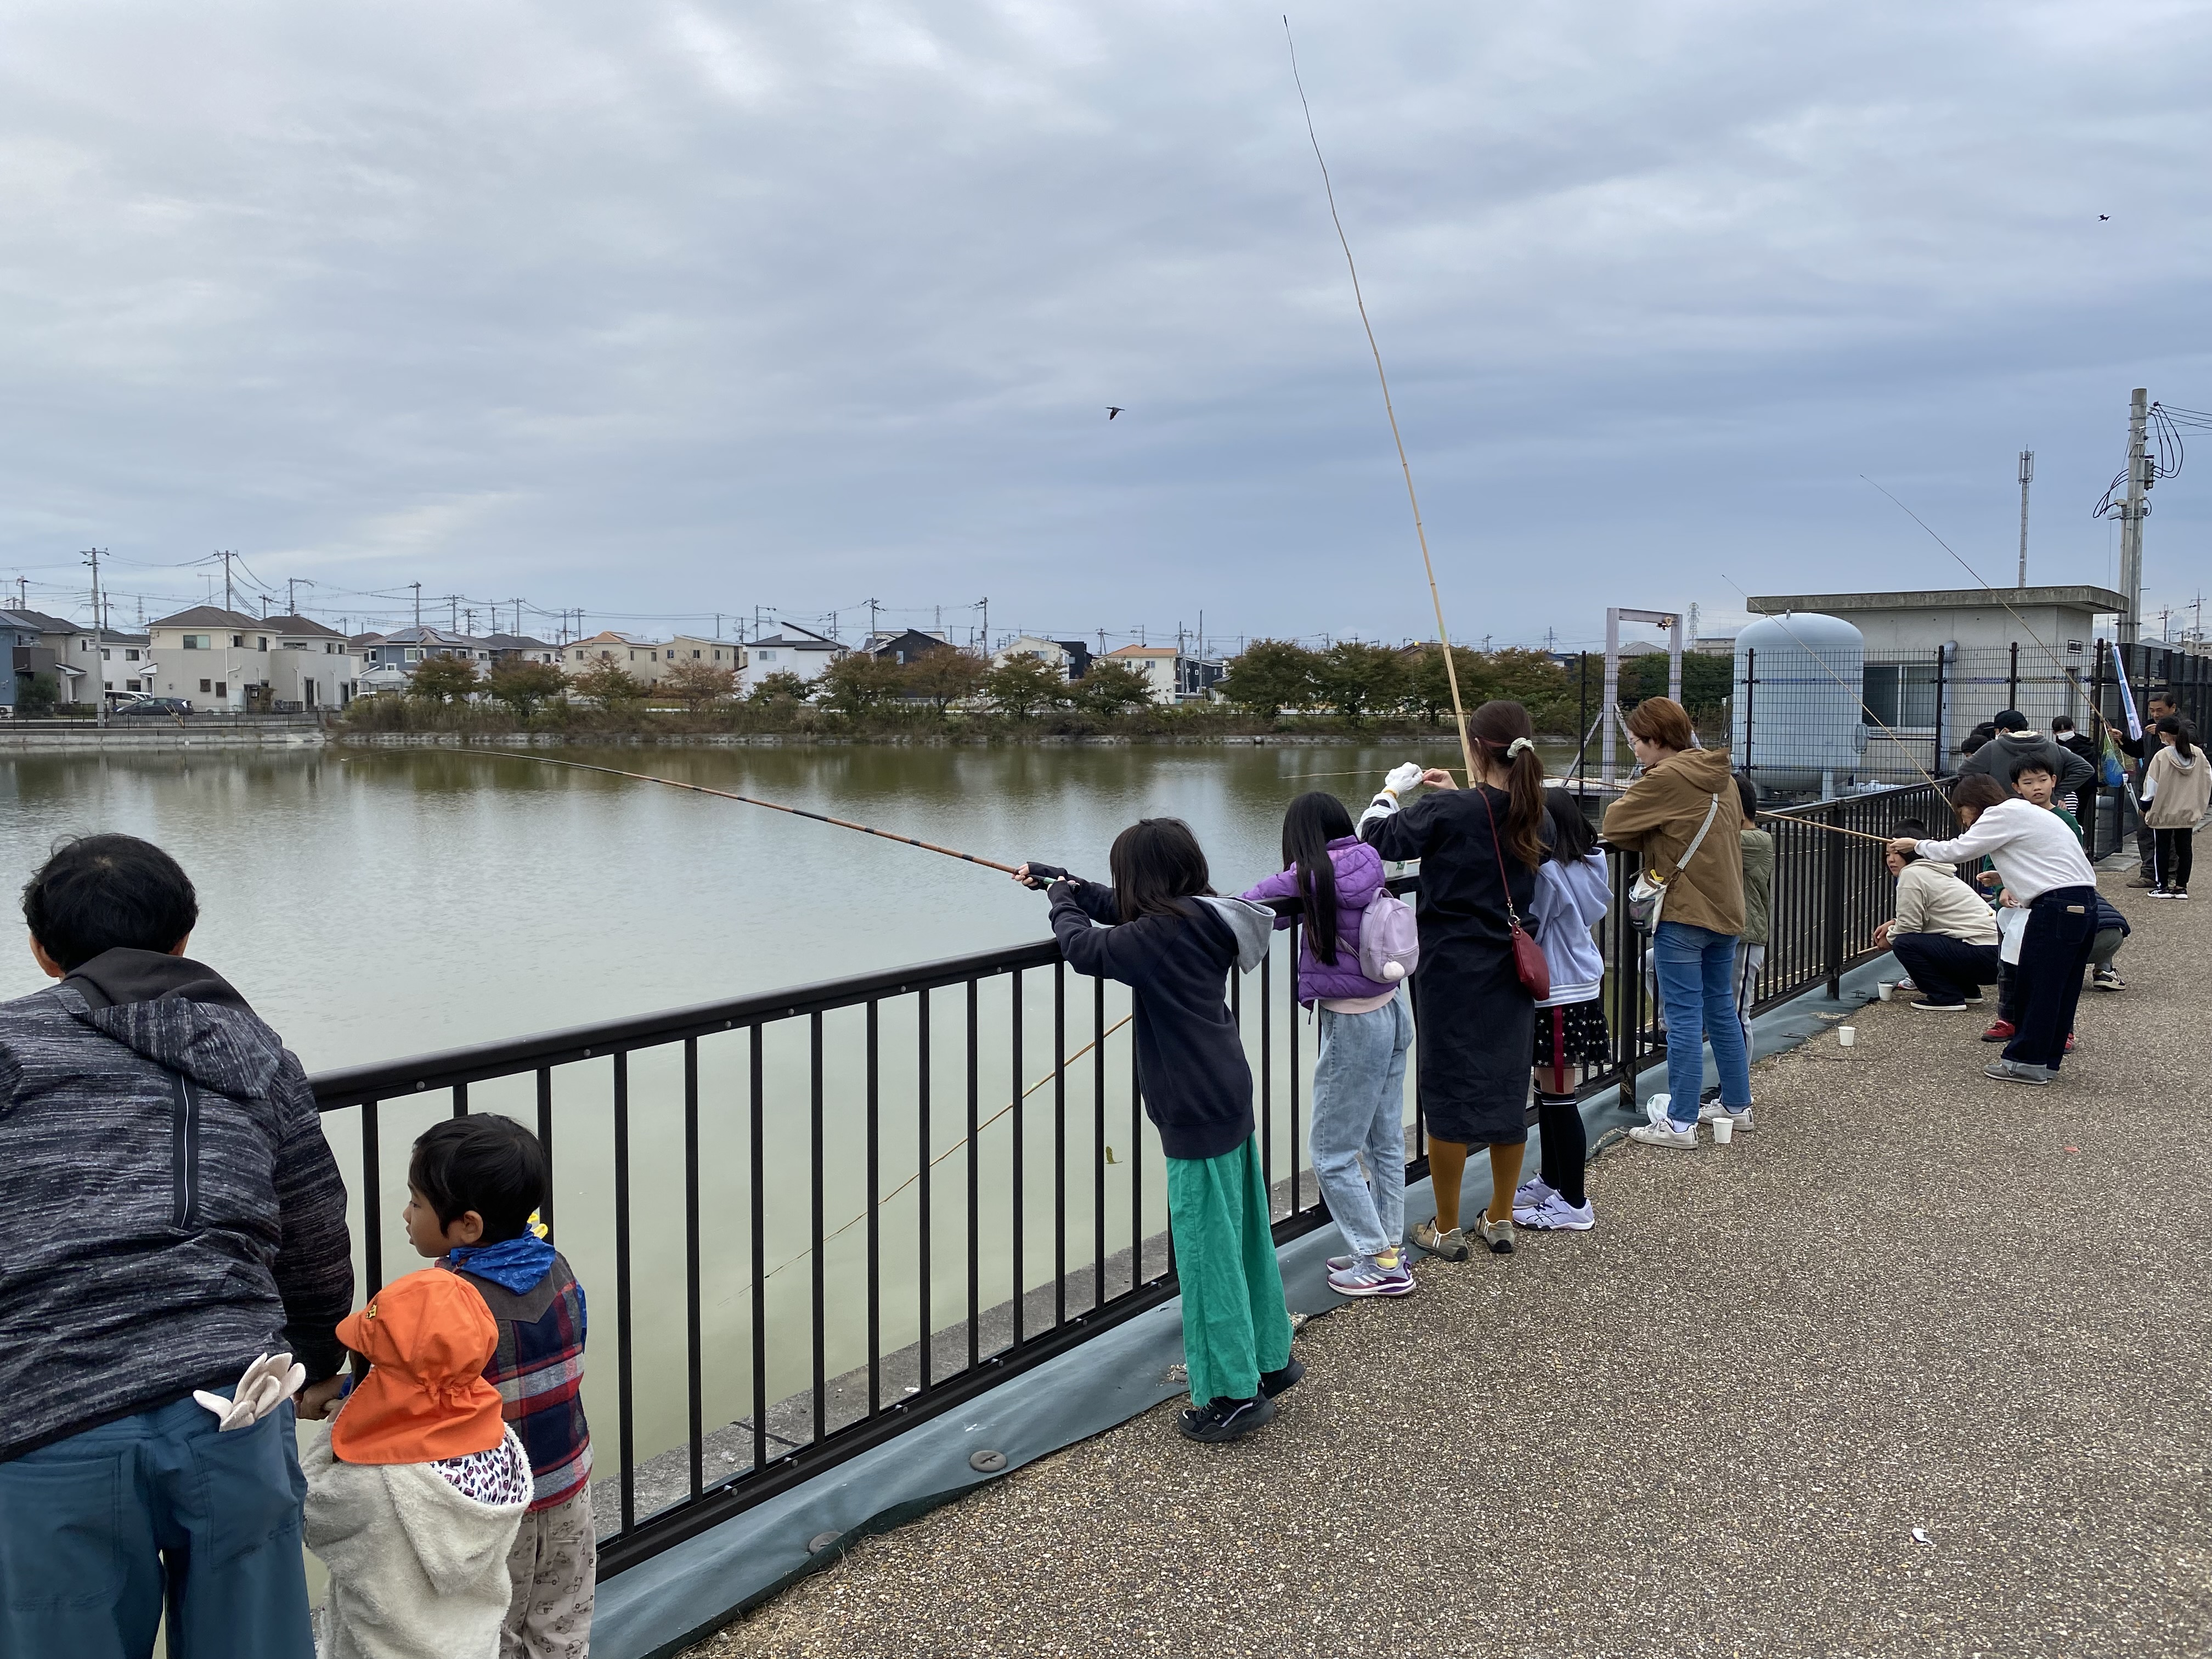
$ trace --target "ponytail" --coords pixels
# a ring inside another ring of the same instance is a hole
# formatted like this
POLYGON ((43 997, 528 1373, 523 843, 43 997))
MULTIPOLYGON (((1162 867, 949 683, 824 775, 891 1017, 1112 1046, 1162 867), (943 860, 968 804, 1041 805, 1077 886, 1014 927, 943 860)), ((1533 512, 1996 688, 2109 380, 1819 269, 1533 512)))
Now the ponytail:
POLYGON ((2168 715, 2158 720, 2154 727, 2156 732, 2172 733, 2175 738, 2173 750, 2178 758, 2185 762, 2191 759, 2193 756, 2191 728, 2186 720, 2177 715, 2168 715))
POLYGON ((1539 868, 1547 855, 1543 830, 1547 814, 1544 766, 1535 751, 1532 725, 1525 707, 1516 702, 1495 699, 1480 706, 1468 719, 1468 733, 1490 764, 1507 770, 1509 805, 1502 831, 1505 847, 1529 870, 1539 868))

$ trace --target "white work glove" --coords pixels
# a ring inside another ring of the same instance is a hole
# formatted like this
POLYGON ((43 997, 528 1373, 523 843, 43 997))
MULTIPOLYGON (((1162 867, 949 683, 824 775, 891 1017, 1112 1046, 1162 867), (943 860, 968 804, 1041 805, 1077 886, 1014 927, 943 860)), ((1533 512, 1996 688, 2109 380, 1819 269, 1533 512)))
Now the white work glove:
POLYGON ((1407 762, 1401 764, 1389 773, 1384 781, 1383 788, 1394 795, 1404 795, 1421 782, 1423 769, 1416 763, 1407 762))
POLYGON ((230 1400, 207 1390, 195 1390, 193 1399, 219 1419, 219 1433, 252 1425, 299 1391, 305 1380, 305 1365, 295 1363, 289 1352, 261 1356, 246 1369, 230 1400))

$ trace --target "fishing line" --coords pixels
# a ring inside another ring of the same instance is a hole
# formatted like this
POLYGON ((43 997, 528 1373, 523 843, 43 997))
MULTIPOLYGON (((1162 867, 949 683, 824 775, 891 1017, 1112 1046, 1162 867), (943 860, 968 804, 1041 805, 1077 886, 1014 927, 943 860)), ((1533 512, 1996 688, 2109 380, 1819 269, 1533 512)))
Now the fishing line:
POLYGON ((1322 178, 1332 219, 1347 260, 1355 300, 1376 368, 1389 422, 1401 465, 1432 601, 1468 784, 1473 787, 1477 776, 1453 653, 1444 620, 1434 570, 1407 455, 1395 417, 1382 362, 1364 302, 1355 263, 1334 202, 1333 186, 1316 136, 1298 67, 1287 15, 1283 17, 1293 74, 1310 141, 1322 178))
POLYGON ((904 844, 1010 874, 1017 874, 1018 867, 916 838, 775 802, 663 777, 519 751, 471 748, 468 752, 520 759, 662 785, 762 807, 904 844))

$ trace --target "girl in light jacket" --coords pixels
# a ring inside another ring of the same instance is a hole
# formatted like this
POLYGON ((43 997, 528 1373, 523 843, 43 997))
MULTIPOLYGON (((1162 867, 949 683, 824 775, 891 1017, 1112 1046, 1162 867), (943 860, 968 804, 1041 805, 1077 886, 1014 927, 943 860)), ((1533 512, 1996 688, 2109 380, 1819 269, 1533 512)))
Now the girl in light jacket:
POLYGON ((2154 835, 2154 882, 2150 896, 2186 900, 2191 869, 2195 828, 2212 803, 2212 765, 2193 744, 2186 721, 2170 714, 2158 720, 2154 730, 2162 747, 2152 758, 2145 772, 2145 820, 2154 835))
POLYGON ((1548 857, 1537 872, 1537 888, 1531 910, 1532 932, 1544 951, 1550 971, 1551 994, 1535 1004, 1534 1051, 1540 1142, 1540 1171, 1516 1191, 1513 1218, 1516 1224, 1543 1230, 1589 1231, 1595 1224, 1584 1183, 1588 1140, 1574 1091, 1573 1071, 1609 1062, 1612 1047, 1601 1006, 1603 958, 1591 930, 1610 908, 1611 883, 1607 860, 1596 849, 1596 836, 1575 798, 1562 788, 1547 791, 1548 857))
MULTIPOLYGON (((1358 951, 1364 910, 1386 884, 1383 860, 1354 836, 1348 810, 1334 794, 1309 791, 1289 803, 1281 835, 1285 869, 1241 896, 1254 902, 1296 898, 1302 902, 1305 924, 1297 970, 1297 1000, 1317 1010, 1319 1052, 1312 1080, 1310 1144, 1315 1170, 1328 1208, 1352 1254, 1328 1261, 1330 1286, 1352 1297, 1405 1295, 1418 1287, 1404 1261, 1404 1073, 1413 1036, 1413 1018, 1398 984, 1368 980, 1361 970, 1358 951)), ((1281 915, 1275 926, 1290 927, 1292 918, 1281 915)))

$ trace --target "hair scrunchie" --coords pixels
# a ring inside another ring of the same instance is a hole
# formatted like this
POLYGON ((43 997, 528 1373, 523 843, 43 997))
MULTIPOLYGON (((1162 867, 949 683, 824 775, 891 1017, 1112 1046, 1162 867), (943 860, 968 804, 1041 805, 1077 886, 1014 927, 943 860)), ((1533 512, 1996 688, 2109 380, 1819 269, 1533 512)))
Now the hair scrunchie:
POLYGON ((1523 750, 1534 750, 1535 746, 1532 739, 1525 737, 1516 737, 1507 746, 1505 753, 1510 761, 1523 750))

